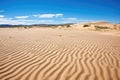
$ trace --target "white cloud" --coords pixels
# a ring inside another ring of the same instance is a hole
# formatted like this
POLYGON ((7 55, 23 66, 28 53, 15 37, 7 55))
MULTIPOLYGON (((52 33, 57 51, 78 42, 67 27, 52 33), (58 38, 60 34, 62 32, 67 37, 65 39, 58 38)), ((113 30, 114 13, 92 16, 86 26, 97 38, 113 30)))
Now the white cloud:
POLYGON ((0 15, 0 18, 4 18, 4 15, 0 15))
POLYGON ((36 14, 38 15, 33 15, 34 17, 41 18, 49 18, 58 17, 62 17, 64 15, 62 14, 36 14))
POLYGON ((20 19, 24 19, 30 17, 28 16, 15 16, 15 18, 20 19))
POLYGON ((55 22, 52 20, 27 20, 23 19, 25 20, 21 19, 15 20, 11 18, 7 18, 3 17, 1 18, 0 16, 0 24, 5 24, 18 25, 22 25, 20 24, 24 25, 37 24, 50 24, 55 22))
POLYGON ((64 15, 62 14, 57 14, 54 16, 58 17, 62 17, 64 15))
POLYGON ((73 23, 88 22, 92 21, 94 20, 82 19, 78 19, 74 17, 64 18, 62 18, 63 14, 40 14, 36 15, 32 15, 35 17, 40 18, 51 18, 49 19, 38 19, 40 20, 36 19, 32 20, 28 19, 25 19, 29 17, 30 16, 16 16, 14 17, 18 19, 17 20, 13 18, 8 17, 10 18, 6 18, 4 15, 0 15, 0 24, 8 24, 17 25, 22 24, 26 25, 35 24, 58 24, 62 23, 60 24, 65 23, 73 23), (62 17, 60 19, 57 17, 62 17), (58 19, 53 19, 56 18, 58 19))
POLYGON ((61 18, 64 20, 68 20, 73 21, 78 19, 76 18, 61 18))
POLYGON ((39 14, 37 15, 33 15, 34 17, 43 18, 53 18, 54 16, 54 14, 41 14, 43 15, 39 14))
POLYGON ((16 16, 14 17, 18 19, 17 20, 13 18, 9 18, 11 17, 7 18, 3 15, 0 15, 0 24, 9 24, 16 25, 23 24, 27 25, 34 24, 58 24, 62 23, 60 24, 65 23, 74 23, 87 22, 94 21, 92 20, 82 19, 78 19, 74 17, 64 18, 63 17, 62 19, 63 14, 40 14, 36 15, 32 15, 35 17, 40 18, 49 18, 47 19, 38 19, 40 20, 36 19, 31 20, 29 19, 25 19, 29 17, 30 16, 16 16), (60 17, 62 18, 58 18, 59 17, 60 17))
POLYGON ((78 21, 78 19, 73 17, 74 18, 62 18, 62 23, 77 23, 78 21))
POLYGON ((21 23, 26 25, 35 24, 48 24, 53 23, 53 20, 15 20, 13 21, 21 22, 21 23))
MULTIPOLYGON (((23 19, 19 19, 15 20, 14 18, 7 18, 3 16, 1 16, 0 19, 0 24, 6 24, 17 25, 22 24, 26 25, 35 24, 53 24, 66 23, 73 23, 75 19, 76 18, 66 18, 68 19, 64 18, 66 19, 59 21, 57 21, 53 19, 48 19, 47 20, 45 19, 46 20, 42 19, 37 20, 39 19, 35 20, 36 19, 32 20, 26 19, 21 18, 23 19)), ((58 14, 57 13, 57 17, 62 15, 58 14)))
POLYGON ((23 22, 15 21, 17 20, 12 20, 12 18, 0 18, 0 24, 11 24, 12 25, 23 24, 23 22))

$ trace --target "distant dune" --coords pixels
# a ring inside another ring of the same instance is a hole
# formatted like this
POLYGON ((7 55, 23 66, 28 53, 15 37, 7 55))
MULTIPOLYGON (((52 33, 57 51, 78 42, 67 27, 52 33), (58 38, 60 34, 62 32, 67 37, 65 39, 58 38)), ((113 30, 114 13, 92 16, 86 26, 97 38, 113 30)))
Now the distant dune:
MULTIPOLYGON (((99 32, 93 31, 88 31, 73 29, 69 29, 65 30, 63 29, 43 28, 32 28, 28 29, 20 28, 0 28, 0 80, 120 80, 120 37, 118 36, 109 35, 105 35, 99 32)), ((98 26, 98 23, 91 23, 93 24, 97 24, 98 26)), ((105 23, 100 23, 103 24, 107 24, 105 23)))
POLYGON ((105 30, 109 31, 107 30, 120 30, 120 24, 114 24, 109 22, 101 21, 94 21, 96 22, 91 22, 77 23, 73 23, 59 24, 39 24, 25 25, 16 25, 2 24, 1 23, 0 28, 18 28, 16 27, 21 28, 27 28, 25 29, 29 28, 40 27, 38 28, 43 27, 49 28, 48 27, 54 28, 58 28, 63 29, 72 28, 82 30, 80 29, 85 30, 95 30, 96 31, 105 30))
POLYGON ((72 27, 79 29, 83 29, 96 30, 120 30, 120 24, 114 24, 109 22, 97 21, 95 22, 91 22, 87 23, 89 22, 83 23, 81 23, 72 25, 72 27))

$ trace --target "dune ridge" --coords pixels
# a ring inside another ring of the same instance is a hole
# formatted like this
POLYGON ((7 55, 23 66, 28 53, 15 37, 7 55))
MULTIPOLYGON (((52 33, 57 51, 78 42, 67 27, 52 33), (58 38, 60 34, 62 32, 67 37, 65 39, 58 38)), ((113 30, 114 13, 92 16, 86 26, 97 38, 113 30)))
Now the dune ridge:
POLYGON ((10 28, 12 29, 6 28, 7 29, 0 28, 0 80, 120 80, 120 75, 119 77, 120 71, 120 37, 118 36, 114 36, 101 34, 94 32, 83 31, 73 30, 62 30, 47 28, 41 28, 21 29, 21 30, 16 28, 14 29, 10 28))

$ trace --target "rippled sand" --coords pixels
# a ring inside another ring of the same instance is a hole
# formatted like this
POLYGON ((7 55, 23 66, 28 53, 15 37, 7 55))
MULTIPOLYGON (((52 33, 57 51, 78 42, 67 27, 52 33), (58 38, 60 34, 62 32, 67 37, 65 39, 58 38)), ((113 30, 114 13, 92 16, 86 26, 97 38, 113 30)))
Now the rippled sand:
POLYGON ((120 80, 120 38, 119 36, 107 35, 95 32, 84 31, 74 30, 63 30, 47 28, 36 28, 26 29, 8 28, 2 29, 4 28, 0 28, 0 80, 120 80))

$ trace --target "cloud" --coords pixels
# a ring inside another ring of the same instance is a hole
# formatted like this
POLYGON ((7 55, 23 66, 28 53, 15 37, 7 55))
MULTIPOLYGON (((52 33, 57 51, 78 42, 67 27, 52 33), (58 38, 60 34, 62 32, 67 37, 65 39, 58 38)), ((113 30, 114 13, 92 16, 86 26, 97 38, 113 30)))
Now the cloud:
POLYGON ((53 22, 53 20, 13 20, 19 22, 20 22, 25 25, 38 24, 49 24, 53 22))
POLYGON ((4 18, 4 15, 0 15, 0 18, 4 18))
POLYGON ((20 19, 24 19, 30 17, 28 16, 15 16, 15 18, 20 19))
MULTIPOLYGON (((62 20, 58 19, 58 21, 55 19, 46 19, 48 20, 44 19, 38 19, 40 20, 36 19, 31 19, 33 20, 27 19, 23 19, 23 16, 21 20, 21 16, 20 18, 19 16, 20 19, 17 19, 17 20, 13 18, 7 18, 3 16, 1 16, 0 19, 0 24, 8 24, 15 25, 19 25, 23 24, 24 25, 37 24, 54 24, 67 23, 73 23, 75 19, 76 21, 76 18, 65 18, 62 20)), ((54 17, 59 17, 63 15, 60 14, 56 14, 58 15, 54 17)), ((16 17, 18 18, 18 16, 16 17)), ((25 17, 24 16, 24 18, 25 18, 25 17)))
POLYGON ((34 17, 41 18, 53 18, 54 16, 54 14, 39 14, 37 15, 33 15, 34 17))
POLYGON ((0 24, 9 24, 14 25, 23 24, 23 22, 15 21, 17 20, 12 20, 12 18, 0 18, 0 24))
POLYGON ((70 23, 75 23, 86 22, 90 22, 95 20, 81 19, 79 19, 74 17, 64 18, 59 18, 57 17, 61 17, 64 15, 62 14, 40 14, 42 15, 38 14, 40 15, 34 15, 34 17, 43 18, 42 19, 35 19, 34 18, 30 20, 31 19, 25 19, 29 17, 30 16, 16 16, 14 17, 18 19, 15 19, 10 17, 6 18, 4 15, 0 15, 0 24, 5 24, 18 25, 23 24, 23 25, 38 24, 55 24, 70 23), (43 19, 44 18, 46 18, 48 19, 43 19), (55 19, 56 18, 58 19, 55 19))
POLYGON ((34 17, 41 18, 49 18, 58 17, 62 17, 64 15, 62 14, 36 14, 38 15, 33 15, 34 17))
POLYGON ((55 17, 62 17, 64 15, 62 14, 56 14, 55 17))
POLYGON ((73 21, 78 19, 76 18, 61 18, 64 20, 68 20, 73 21))
POLYGON ((25 20, 21 19, 14 20, 16 19, 10 18, 0 17, 0 24, 4 24, 17 25, 25 25, 38 24, 50 24, 55 22, 52 20, 26 20, 24 19, 25 20))
POLYGON ((78 21, 78 19, 73 17, 74 18, 62 18, 62 23, 77 23, 78 21))

